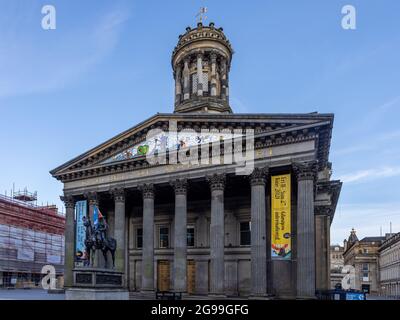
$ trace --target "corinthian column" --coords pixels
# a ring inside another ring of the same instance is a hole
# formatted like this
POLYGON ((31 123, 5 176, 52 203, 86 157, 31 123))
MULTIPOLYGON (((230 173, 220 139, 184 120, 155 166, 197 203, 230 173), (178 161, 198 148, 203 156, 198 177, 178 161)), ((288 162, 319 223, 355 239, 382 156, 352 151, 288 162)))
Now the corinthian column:
POLYGON ((145 292, 154 291, 154 188, 153 184, 146 184, 140 187, 143 194, 143 237, 142 260, 142 291, 145 292))
POLYGON ((174 249, 174 288, 175 292, 187 292, 187 183, 186 179, 172 181, 171 185, 174 187, 175 193, 175 208, 174 249))
POLYGON ((125 269, 125 190, 122 188, 117 188, 112 190, 112 194, 114 198, 115 213, 114 226, 114 236, 117 243, 115 263, 116 263, 116 268, 119 272, 123 272, 125 274, 126 270, 125 269))
POLYGON ((65 248, 64 257, 64 283, 65 287, 71 287, 73 284, 73 273, 75 254, 75 223, 74 219, 75 213, 75 199, 71 196, 66 195, 59 197, 64 203, 66 210, 65 233, 65 243, 64 250, 65 248))
POLYGON ((250 177, 251 187, 251 286, 251 295, 261 297, 267 295, 267 257, 266 234, 266 196, 265 191, 267 168, 255 168, 250 177))
POLYGON ((225 175, 219 175, 215 174, 208 178, 211 191, 211 217, 210 240, 210 256, 211 260, 210 281, 210 294, 215 295, 224 295, 224 277, 225 273, 224 258, 224 244, 225 240, 224 233, 224 197, 225 175))
POLYGON ((292 165, 297 176, 298 185, 297 206, 297 297, 301 299, 306 299, 315 298, 316 272, 315 263, 315 231, 314 208, 314 181, 316 177, 316 162, 311 162, 309 163, 299 163, 292 165))

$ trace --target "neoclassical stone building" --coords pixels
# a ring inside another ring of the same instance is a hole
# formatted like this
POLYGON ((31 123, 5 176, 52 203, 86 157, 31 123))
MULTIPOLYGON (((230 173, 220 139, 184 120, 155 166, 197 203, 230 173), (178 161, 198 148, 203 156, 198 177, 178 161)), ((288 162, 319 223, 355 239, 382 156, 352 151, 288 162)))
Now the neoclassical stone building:
POLYGON ((386 296, 398 299, 400 299, 400 232, 395 234, 391 234, 384 240, 379 249, 379 268, 380 290, 380 294, 386 296))
POLYGON ((387 238, 383 236, 365 237, 359 240, 354 229, 352 229, 348 240, 344 242, 344 250, 343 255, 344 261, 344 265, 349 265, 354 267, 355 276, 354 287, 353 289, 364 291, 375 295, 379 293, 379 249, 382 243, 387 238))
POLYGON ((234 114, 229 103, 229 75, 233 50, 222 29, 200 23, 193 29, 188 27, 173 51, 172 64, 175 83, 175 109, 173 113, 159 113, 51 171, 52 175, 64 184, 64 199, 66 207, 65 285, 70 288, 83 287, 76 277, 74 208, 77 201, 87 201, 89 216, 93 214, 93 206, 98 206, 109 222, 109 232, 118 242, 116 269, 123 274, 122 288, 150 296, 156 291, 176 291, 194 295, 308 298, 315 298, 315 289, 330 289, 330 229, 341 188, 341 181, 330 181, 331 165, 328 159, 334 116, 330 114, 309 113, 305 114, 234 114))

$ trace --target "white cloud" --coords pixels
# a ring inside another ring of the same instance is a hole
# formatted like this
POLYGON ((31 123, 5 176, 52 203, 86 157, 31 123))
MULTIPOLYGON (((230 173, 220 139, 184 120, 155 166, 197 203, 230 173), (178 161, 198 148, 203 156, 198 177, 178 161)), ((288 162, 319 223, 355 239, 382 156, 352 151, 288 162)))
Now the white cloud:
POLYGON ((342 155, 350 154, 352 153, 372 150, 376 150, 377 148, 381 147, 383 143, 391 142, 391 140, 400 138, 400 130, 395 130, 393 131, 385 132, 379 135, 370 138, 366 142, 364 136, 361 137, 364 139, 361 144, 352 145, 348 147, 332 151, 335 156, 342 155))
MULTIPOLYGON (((38 29, 30 30, 28 24, 23 25, 11 24, 0 29, 0 82, 0 98, 52 91, 66 86, 73 83, 94 66, 99 63, 110 54, 117 44, 122 25, 129 18, 129 9, 118 7, 113 7, 104 14, 89 18, 80 24, 66 26, 58 21, 56 30, 48 31, 41 30, 39 25, 38 29)), ((27 16, 31 18, 35 11, 30 8, 21 7, 22 12, 12 12, 15 18, 21 16, 27 16)), ((2 12, 1 17, 6 16, 8 12, 2 12)))
POLYGON ((400 202, 390 202, 388 203, 366 203, 344 204, 339 204, 331 227, 331 243, 342 243, 343 240, 348 237, 352 228, 356 230, 358 238, 360 239, 367 236, 379 236, 382 228, 382 235, 390 232, 390 223, 392 223, 392 232, 400 232, 400 202))
POLYGON ((373 168, 365 170, 357 171, 353 173, 350 173, 339 176, 338 178, 345 183, 350 183, 374 180, 377 179, 392 177, 400 175, 400 167, 390 167, 386 166, 386 167, 373 168))

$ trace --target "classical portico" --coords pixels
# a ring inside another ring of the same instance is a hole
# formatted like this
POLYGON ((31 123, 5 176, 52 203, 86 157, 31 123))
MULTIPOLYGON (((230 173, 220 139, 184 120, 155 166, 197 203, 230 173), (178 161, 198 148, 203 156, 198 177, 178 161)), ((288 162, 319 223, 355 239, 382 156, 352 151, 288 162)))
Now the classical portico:
MULTIPOLYGON (((329 288, 329 230, 340 192, 341 182, 330 180, 331 164, 328 160, 333 120, 333 114, 234 114, 229 103, 229 74, 233 51, 222 29, 198 24, 196 29, 187 28, 172 53, 172 64, 175 83, 175 113, 159 113, 93 149, 51 171, 52 176, 63 182, 67 226, 65 238, 65 286, 72 289, 80 286, 76 278, 76 270, 82 267, 75 258, 76 238, 75 204, 79 201, 87 204, 87 216, 92 217, 96 206, 106 218, 109 226, 108 232, 117 242, 115 271, 123 275, 120 289, 151 298, 158 291, 173 291, 188 295, 203 295, 217 297, 243 296, 256 299, 285 298, 314 299, 317 291, 329 288)), ((105 263, 100 255, 96 260, 96 269, 105 263)))

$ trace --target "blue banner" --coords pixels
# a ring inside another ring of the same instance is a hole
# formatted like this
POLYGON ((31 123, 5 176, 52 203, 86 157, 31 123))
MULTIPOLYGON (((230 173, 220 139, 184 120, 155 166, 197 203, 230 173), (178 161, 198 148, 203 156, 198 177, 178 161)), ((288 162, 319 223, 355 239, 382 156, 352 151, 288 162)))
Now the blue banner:
POLYGON ((85 237, 85 228, 83 222, 83 217, 87 215, 87 200, 82 200, 84 201, 80 201, 76 202, 76 209, 75 207, 76 213, 76 246, 75 253, 76 261, 80 261, 86 257, 85 250, 85 243, 84 245, 85 237))

